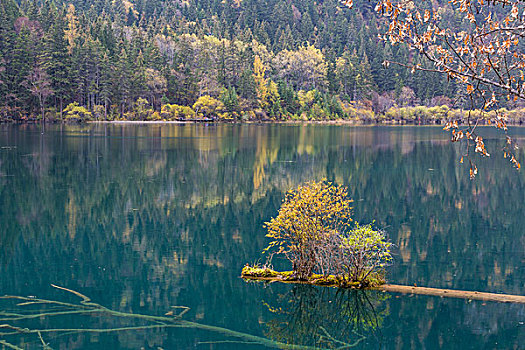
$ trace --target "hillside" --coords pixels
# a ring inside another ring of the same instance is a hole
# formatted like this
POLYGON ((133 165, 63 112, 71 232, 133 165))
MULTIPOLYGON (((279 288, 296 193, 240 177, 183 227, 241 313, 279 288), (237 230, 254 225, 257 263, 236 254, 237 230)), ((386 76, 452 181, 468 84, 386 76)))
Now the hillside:
POLYGON ((378 39, 382 24, 374 13, 370 1, 356 1, 353 9, 345 8, 338 1, 288 0, 271 0, 177 1, 147 0, 43 1, 25 0, 20 3, 8 0, 0 3, 0 95, 1 115, 8 119, 21 119, 39 115, 51 119, 64 116, 74 119, 103 119, 122 118, 133 119, 190 118, 285 119, 296 118, 335 119, 352 117, 358 109, 369 109, 382 114, 395 103, 400 106, 450 104, 455 95, 455 85, 436 73, 418 72, 413 74, 403 67, 382 67, 383 60, 392 58, 404 62, 417 62, 419 57, 410 53, 404 46, 389 46, 378 39))

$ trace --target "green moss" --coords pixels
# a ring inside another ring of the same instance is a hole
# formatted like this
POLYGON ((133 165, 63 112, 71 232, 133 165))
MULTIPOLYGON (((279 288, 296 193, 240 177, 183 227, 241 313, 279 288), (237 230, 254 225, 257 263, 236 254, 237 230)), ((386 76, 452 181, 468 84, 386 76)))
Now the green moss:
POLYGON ((380 272, 374 272, 370 274, 362 281, 352 281, 347 278, 331 275, 326 276, 318 274, 313 274, 306 280, 301 280, 291 271, 278 272, 266 267, 252 266, 246 265, 242 270, 241 277, 247 279, 260 279, 276 281, 299 282, 322 286, 328 286, 344 288, 353 288, 357 289, 376 288, 384 284, 385 284, 384 273, 380 272))
POLYGON ((248 266, 247 264, 242 270, 242 272, 241 276, 244 277, 277 277, 278 273, 275 271, 271 269, 265 267, 263 268, 257 266, 253 267, 248 266))
POLYGON ((331 275, 327 275, 329 276, 322 276, 316 277, 318 276, 313 276, 308 280, 312 283, 317 285, 334 286, 334 285, 339 286, 341 285, 341 280, 337 278, 338 277, 331 275))
POLYGON ((284 277, 289 277, 293 275, 293 271, 283 271, 285 272, 280 272, 280 275, 284 277))

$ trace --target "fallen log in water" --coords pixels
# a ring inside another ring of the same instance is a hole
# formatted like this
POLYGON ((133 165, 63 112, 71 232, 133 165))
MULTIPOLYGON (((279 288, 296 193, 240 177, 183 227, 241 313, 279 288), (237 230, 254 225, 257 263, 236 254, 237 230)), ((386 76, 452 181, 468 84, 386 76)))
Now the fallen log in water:
POLYGON ((434 296, 466 299, 470 300, 493 301, 497 302, 520 303, 525 304, 525 296, 481 292, 422 287, 387 284, 383 284, 372 287, 364 287, 358 282, 348 283, 343 285, 333 276, 324 277, 316 276, 308 280, 299 280, 292 277, 290 272, 278 272, 268 269, 257 269, 264 273, 254 273, 244 268, 241 277, 247 280, 252 280, 270 282, 275 282, 294 283, 333 287, 361 289, 377 290, 387 292, 410 294, 416 294, 434 296))
POLYGON ((493 301, 498 302, 525 303, 525 296, 482 292, 472 291, 467 291, 446 289, 410 286, 385 284, 375 289, 384 290, 382 291, 391 292, 409 294, 416 294, 446 297, 467 299, 472 300, 493 301))

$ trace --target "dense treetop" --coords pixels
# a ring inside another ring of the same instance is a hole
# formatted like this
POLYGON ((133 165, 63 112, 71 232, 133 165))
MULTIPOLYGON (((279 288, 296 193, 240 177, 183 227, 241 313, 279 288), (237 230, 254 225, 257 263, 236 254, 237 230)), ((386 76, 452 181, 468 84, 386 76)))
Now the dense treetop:
MULTIPOLYGON (((424 67, 427 63, 403 45, 392 45, 378 37, 385 29, 385 19, 375 13, 371 1, 354 1, 352 10, 335 0, 318 1, 310 0, 228 0, 224 1, 104 0, 87 1, 7 0, 0 3, 0 110, 3 118, 24 119, 31 115, 49 118, 92 119, 126 118, 130 119, 213 118, 260 119, 320 118, 327 119, 350 117, 358 107, 385 113, 391 106, 449 105, 459 92, 458 84, 435 72, 416 71, 400 66, 385 68, 382 62, 394 59, 424 67)), ((461 20, 450 18, 450 24, 461 26, 461 20)))

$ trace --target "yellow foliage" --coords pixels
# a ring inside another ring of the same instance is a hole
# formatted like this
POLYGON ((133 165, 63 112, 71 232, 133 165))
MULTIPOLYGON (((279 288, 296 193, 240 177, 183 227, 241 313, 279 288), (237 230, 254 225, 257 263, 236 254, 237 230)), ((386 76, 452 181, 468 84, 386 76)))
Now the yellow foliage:
POLYGON ((273 239, 265 250, 276 250, 271 254, 285 254, 294 265, 293 270, 302 278, 306 278, 312 274, 316 262, 314 257, 316 246, 327 236, 344 230, 349 227, 351 220, 352 200, 347 199, 347 189, 342 186, 337 186, 323 180, 319 182, 311 181, 287 192, 286 196, 277 216, 264 224, 268 231, 267 237, 273 239))
POLYGON ((265 77, 266 68, 257 54, 254 60, 254 71, 253 76, 255 83, 256 92, 260 107, 264 109, 265 107, 265 102, 267 98, 268 92, 267 84, 267 80, 265 77))
POLYGON ((69 54, 71 54, 76 44, 75 41, 80 36, 78 28, 79 24, 78 23, 78 19, 75 13, 75 8, 73 4, 69 4, 67 10, 66 14, 67 28, 64 32, 65 32, 65 37, 68 42, 68 50, 69 54))
POLYGON ((327 66, 324 55, 320 50, 311 45, 301 46, 296 50, 283 50, 277 54, 273 60, 273 66, 277 69, 277 78, 289 81, 293 81, 300 89, 309 89, 324 86, 326 82, 327 66))
POLYGON ((62 111, 65 115, 66 120, 73 121, 80 121, 91 120, 92 118, 92 113, 88 111, 85 107, 79 105, 78 102, 74 102, 70 104, 62 111))
POLYGON ((161 117, 158 111, 154 111, 152 115, 149 118, 149 120, 153 120, 156 121, 161 120, 161 117))
POLYGON ((205 117, 209 117, 213 118, 219 116, 224 112, 225 108, 224 104, 219 100, 212 97, 208 95, 203 95, 194 103, 193 108, 195 112, 197 117, 201 118, 205 117))
POLYGON ((298 93, 298 97, 300 105, 304 108, 307 107, 311 107, 314 101, 317 91, 315 90, 316 89, 305 92, 304 90, 300 90, 298 93))
POLYGON ((195 111, 191 107, 174 104, 165 104, 167 105, 162 105, 161 112, 162 117, 168 120, 189 119, 193 119, 195 116, 195 111))

